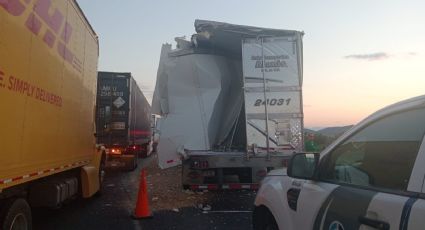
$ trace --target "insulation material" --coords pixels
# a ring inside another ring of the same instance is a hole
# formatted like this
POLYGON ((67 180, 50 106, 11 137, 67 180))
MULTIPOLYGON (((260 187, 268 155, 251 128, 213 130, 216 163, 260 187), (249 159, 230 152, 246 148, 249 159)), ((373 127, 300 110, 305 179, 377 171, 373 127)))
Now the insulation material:
POLYGON ((161 114, 161 129, 158 147, 160 167, 165 168, 177 165, 181 163, 179 152, 184 149, 197 150, 210 150, 224 141, 231 131, 240 113, 243 101, 241 69, 241 64, 225 57, 211 54, 193 54, 174 57, 166 44, 162 49, 168 49, 168 55, 161 56, 160 67, 158 73, 158 81, 153 100, 154 113, 161 114))

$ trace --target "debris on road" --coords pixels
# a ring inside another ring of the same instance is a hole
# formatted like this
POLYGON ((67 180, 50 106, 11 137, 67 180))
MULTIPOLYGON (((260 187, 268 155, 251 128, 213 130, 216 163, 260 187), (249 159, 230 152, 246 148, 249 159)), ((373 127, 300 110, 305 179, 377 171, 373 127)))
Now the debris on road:
POLYGON ((205 211, 211 211, 211 206, 209 205, 207 205, 203 207, 202 210, 205 211))
POLYGON ((187 207, 195 207, 199 204, 205 204, 213 197, 213 193, 199 192, 194 192, 190 190, 184 190, 181 185, 181 166, 167 169, 159 169, 157 162, 157 155, 151 164, 146 168, 148 175, 147 179, 148 183, 148 189, 149 195, 153 198, 150 200, 154 201, 151 206, 153 211, 169 210, 174 211, 174 209, 179 209, 187 207))
POLYGON ((195 194, 193 191, 189 190, 184 190, 185 193, 191 195, 195 194))

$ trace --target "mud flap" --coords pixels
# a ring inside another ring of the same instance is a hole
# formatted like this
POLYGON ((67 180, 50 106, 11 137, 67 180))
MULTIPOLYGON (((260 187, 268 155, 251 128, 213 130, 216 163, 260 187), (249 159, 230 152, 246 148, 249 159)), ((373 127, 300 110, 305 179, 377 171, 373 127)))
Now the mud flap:
POLYGON ((82 194, 84 198, 88 198, 92 196, 98 191, 99 191, 100 186, 99 179, 99 175, 98 168, 97 168, 93 166, 85 166, 81 168, 81 178, 82 190, 82 194))

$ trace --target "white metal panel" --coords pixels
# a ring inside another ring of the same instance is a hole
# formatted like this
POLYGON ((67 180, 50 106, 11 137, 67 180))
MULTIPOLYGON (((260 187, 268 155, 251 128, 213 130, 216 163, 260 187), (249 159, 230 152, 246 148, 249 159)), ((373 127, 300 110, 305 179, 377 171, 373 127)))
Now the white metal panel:
POLYGON ((301 44, 297 36, 292 36, 288 37, 270 37, 254 39, 247 39, 243 40, 242 49, 242 56, 245 96, 245 105, 247 124, 247 145, 263 148, 273 148, 302 150, 302 99, 301 92, 302 77, 299 71, 302 65, 298 46, 301 44))
POLYGON ((167 90, 169 110, 167 114, 163 117, 161 125, 161 137, 158 147, 160 166, 163 168, 176 165, 176 161, 179 157, 178 149, 188 148, 194 150, 208 150, 210 147, 208 136, 208 123, 216 100, 220 91, 221 83, 218 75, 208 71, 218 71, 218 69, 208 69, 210 64, 205 66, 201 73, 193 71, 199 65, 203 64, 199 62, 213 62, 213 60, 205 60, 212 58, 204 55, 189 55, 173 58, 169 58, 163 73, 167 75, 167 90))
MULTIPOLYGON (((294 179, 288 177, 288 179, 291 183, 285 188, 283 188, 286 203, 285 205, 288 210, 289 208, 287 205, 287 191, 291 188, 300 188, 301 192, 298 199, 297 210, 296 212, 290 210, 289 215, 287 220, 283 220, 279 225, 285 229, 285 221, 291 221, 294 225, 293 230, 304 229, 313 229, 315 220, 322 206, 325 204, 326 200, 333 191, 339 187, 339 185, 329 183, 317 182, 294 179)), ((326 217, 326 213, 325 211, 324 217, 326 217)))
POLYGON ((261 40, 255 39, 248 39, 244 40, 242 48, 243 50, 243 67, 245 82, 245 87, 263 87, 263 78, 262 74, 263 68, 262 62, 263 57, 262 55, 264 50, 265 64, 264 69, 268 86, 301 86, 298 68, 298 61, 297 42, 296 37, 285 37, 273 38, 269 38, 264 38, 263 43, 263 49, 261 44, 261 40))
POLYGON ((264 92, 247 92, 245 98, 246 110, 247 114, 264 114, 264 107, 267 102, 268 108, 268 114, 301 114, 301 98, 300 91, 282 92, 267 92, 267 100, 264 100, 264 92))
POLYGON ((170 44, 164 44, 161 49, 160 62, 158 69, 158 71, 154 93, 152 100, 151 109, 152 114, 154 114, 163 115, 168 113, 167 92, 167 82, 168 78, 166 74, 162 74, 165 70, 163 69, 167 67, 168 59, 168 55, 170 51, 171 53, 172 47, 170 44))
MULTIPOLYGON (((235 76, 235 72, 229 68, 231 62, 226 57, 207 54, 190 54, 180 56, 170 57, 167 55, 162 56, 160 66, 158 73, 159 82, 156 88, 156 98, 154 107, 162 113, 160 137, 158 147, 159 165, 163 168, 167 168, 181 163, 180 159, 182 156, 180 152, 184 149, 193 150, 211 150, 216 140, 221 139, 220 135, 224 135, 220 125, 223 121, 221 113, 235 120, 240 113, 228 113, 225 111, 238 106, 226 103, 232 101, 237 104, 242 102, 231 98, 226 98, 230 91, 238 91, 242 95, 242 87, 229 87, 229 79, 235 76)), ((227 132, 231 132, 231 125, 227 132)))
POLYGON ((421 199, 419 199, 413 204, 409 219, 408 224, 408 228, 406 229, 410 230, 423 229, 425 225, 425 220, 424 216, 425 210, 425 200, 421 199))
MULTIPOLYGON (((382 221, 388 223, 391 227, 391 229, 398 228, 400 225, 400 218, 402 215, 404 205, 408 199, 407 197, 385 193, 377 193, 371 201, 367 210, 366 217, 372 219, 382 221)), ((372 229, 367 226, 361 225, 360 229, 365 230, 372 229)))

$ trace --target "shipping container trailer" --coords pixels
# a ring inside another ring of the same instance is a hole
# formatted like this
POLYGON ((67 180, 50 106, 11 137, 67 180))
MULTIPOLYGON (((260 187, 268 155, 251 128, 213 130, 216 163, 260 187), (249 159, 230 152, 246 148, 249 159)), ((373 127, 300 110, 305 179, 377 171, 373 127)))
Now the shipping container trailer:
POLYGON ((129 169, 135 169, 137 166, 137 157, 147 157, 151 151, 151 121, 150 106, 148 102, 137 83, 130 73, 106 72, 98 72, 97 109, 96 121, 97 127, 96 129, 97 143, 105 146, 107 150, 107 165, 121 165, 129 169))

